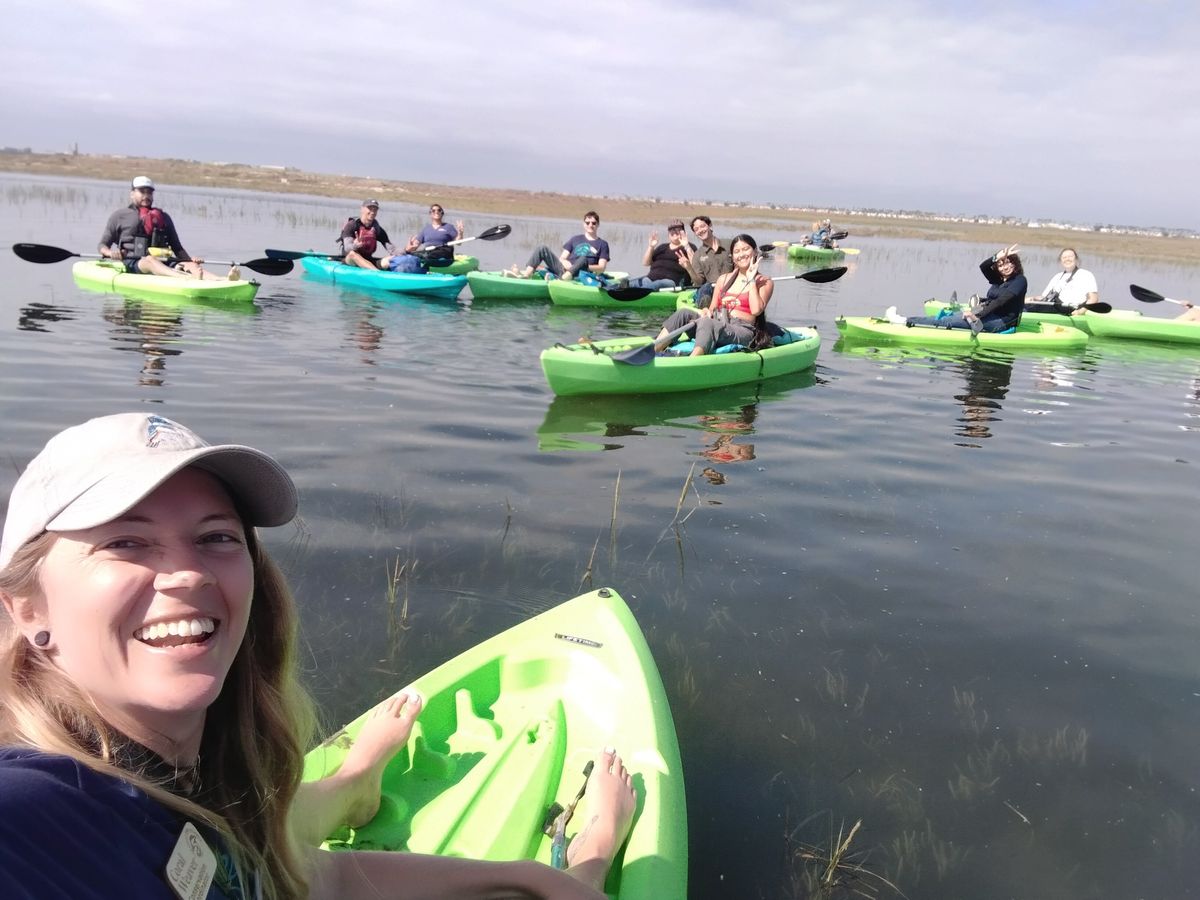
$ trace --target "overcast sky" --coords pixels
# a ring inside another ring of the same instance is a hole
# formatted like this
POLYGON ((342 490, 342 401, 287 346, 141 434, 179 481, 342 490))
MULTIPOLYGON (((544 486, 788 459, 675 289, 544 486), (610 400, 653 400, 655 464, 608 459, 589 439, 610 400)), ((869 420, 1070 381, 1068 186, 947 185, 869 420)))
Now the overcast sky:
POLYGON ((291 166, 318 171, 480 186, 975 213, 1200 229, 1200 72, 1200 7, 1195 0, 966 2, 863 0, 848 5, 789 2, 596 2, 565 4, 497 0, 427 5, 390 3, 202 0, 164 5, 122 0, 7 0, 0 40, 0 145, 123 154, 291 166))

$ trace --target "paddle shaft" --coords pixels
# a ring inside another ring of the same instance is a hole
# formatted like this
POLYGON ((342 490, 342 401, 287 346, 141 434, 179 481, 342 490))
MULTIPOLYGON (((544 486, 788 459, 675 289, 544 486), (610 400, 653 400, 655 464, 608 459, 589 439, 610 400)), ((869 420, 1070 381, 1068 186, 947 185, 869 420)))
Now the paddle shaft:
MULTIPOLYGON (((770 277, 770 281, 797 280, 804 280, 819 283, 825 283, 836 280, 847 271, 845 267, 828 267, 797 274, 770 277)), ((601 289, 614 299, 624 302, 636 301, 658 291, 652 288, 614 288, 602 287, 601 289)), ((693 288, 674 288, 666 291, 670 293, 679 293, 693 288)))
MULTIPOLYGON (((97 254, 84 254, 53 246, 28 243, 13 244, 13 251, 17 256, 26 261, 40 264, 57 263, 70 258, 120 261, 97 254)), ((261 258, 244 262, 238 262, 218 260, 206 260, 216 265, 241 266, 261 274, 272 275, 281 275, 291 271, 293 266, 290 261, 266 258, 261 258)))

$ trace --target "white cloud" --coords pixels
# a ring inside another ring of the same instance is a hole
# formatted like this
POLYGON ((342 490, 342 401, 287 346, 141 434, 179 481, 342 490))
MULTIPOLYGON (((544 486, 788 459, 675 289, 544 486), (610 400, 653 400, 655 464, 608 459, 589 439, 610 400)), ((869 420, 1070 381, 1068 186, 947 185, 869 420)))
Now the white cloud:
POLYGON ((171 14, 122 0, 84 0, 68 9, 16 1, 15 26, 0 38, 0 76, 10 88, 0 105, 11 123, 7 143, 38 146, 72 132, 83 149, 296 164, 338 172, 599 192, 678 193, 936 209, 976 200, 994 212, 1196 225, 1193 207, 1172 182, 1187 184, 1200 128, 1191 50, 1200 31, 1188 4, 1059 6, 860 2, 852 8, 757 2, 669 4, 602 2, 575 9, 509 0, 442 11, 391 8, 356 0, 329 5, 198 3, 171 14))

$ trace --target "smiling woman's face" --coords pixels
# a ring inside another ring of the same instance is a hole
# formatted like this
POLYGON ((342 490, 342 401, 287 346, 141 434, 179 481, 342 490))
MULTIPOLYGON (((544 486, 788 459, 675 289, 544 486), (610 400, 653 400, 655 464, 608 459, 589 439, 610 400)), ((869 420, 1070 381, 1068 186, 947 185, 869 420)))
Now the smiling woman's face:
POLYGON ((94 528, 58 533, 39 570, 40 597, 27 598, 42 614, 53 641, 48 649, 55 664, 94 701, 109 724, 143 744, 154 734, 177 738, 203 727, 204 712, 218 696, 245 634, 255 582, 244 527, 226 490, 212 474, 190 467, 177 473, 124 515, 94 528))

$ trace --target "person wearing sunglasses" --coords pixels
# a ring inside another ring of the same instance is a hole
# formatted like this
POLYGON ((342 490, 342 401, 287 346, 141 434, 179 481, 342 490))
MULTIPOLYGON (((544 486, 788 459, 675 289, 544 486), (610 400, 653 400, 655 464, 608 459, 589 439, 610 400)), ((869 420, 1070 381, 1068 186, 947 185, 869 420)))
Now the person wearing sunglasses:
MULTIPOLYGON (((191 256, 183 247, 171 217, 164 211, 154 206, 155 184, 148 176, 137 176, 131 181, 130 204, 109 217, 99 242, 98 251, 102 257, 122 262, 129 273, 176 277, 217 278, 202 268, 203 260, 191 256)), ((229 280, 237 280, 236 266, 229 274, 229 280)))
POLYGON ((503 273, 510 277, 531 278, 536 270, 543 269, 553 277, 570 280, 578 276, 581 271, 587 271, 599 277, 604 273, 611 256, 608 242, 598 236, 599 216, 595 211, 588 211, 583 218, 584 232, 568 239, 562 246, 561 252, 556 256, 550 247, 543 245, 536 248, 523 268, 515 265, 503 273))
POLYGON ((430 223, 424 226, 416 236, 417 244, 422 247, 444 246, 453 241, 461 241, 464 237, 464 220, 457 220, 453 226, 443 221, 444 209, 441 205, 436 203, 431 205, 429 212, 430 216, 430 223))
POLYGON ((968 309, 940 316, 903 317, 898 314, 896 305, 889 307, 883 317, 893 324, 918 325, 969 329, 973 331, 1002 332, 1015 328, 1019 322, 1027 291, 1027 281, 1017 252, 1019 247, 1014 244, 985 259, 979 266, 990 285, 986 295, 968 309))

